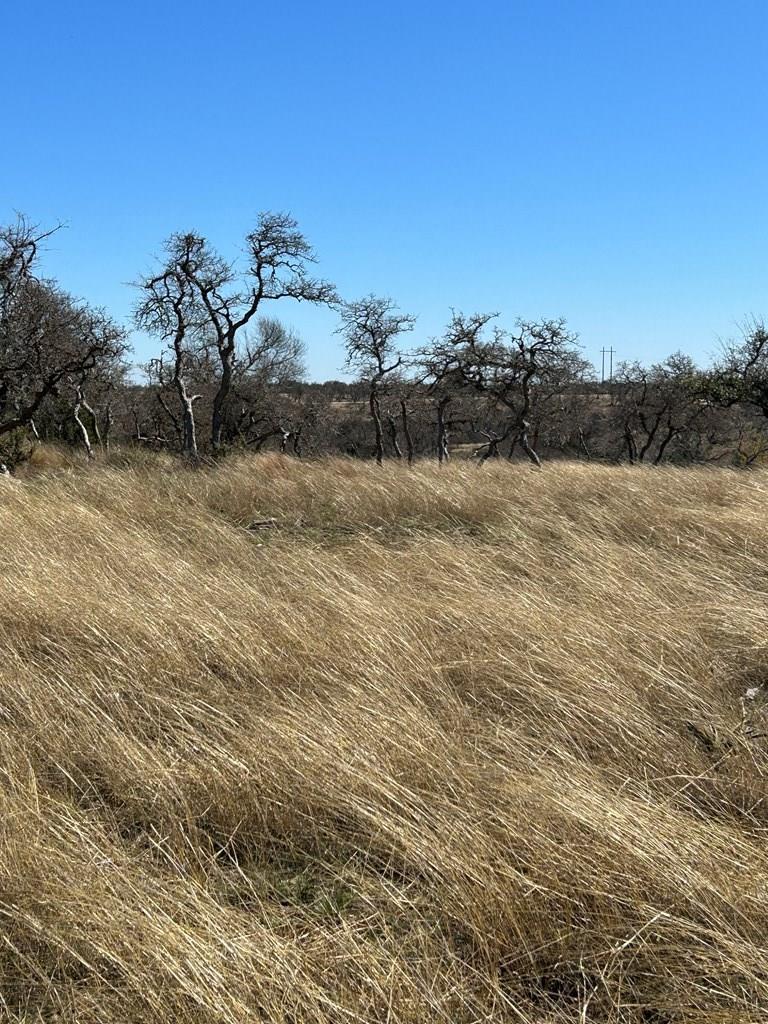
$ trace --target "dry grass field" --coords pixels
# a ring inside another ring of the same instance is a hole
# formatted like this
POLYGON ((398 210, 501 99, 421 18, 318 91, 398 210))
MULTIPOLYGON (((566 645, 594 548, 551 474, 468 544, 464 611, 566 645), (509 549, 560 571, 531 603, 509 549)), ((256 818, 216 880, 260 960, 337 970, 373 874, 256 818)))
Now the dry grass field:
POLYGON ((256 456, 192 473, 165 459, 115 456, 107 466, 40 465, 27 479, 0 483, 0 1018, 15 1022, 285 1022, 460 1022, 682 1024, 762 1021, 768 1015, 768 649, 768 476, 721 470, 637 470, 590 465, 416 467, 256 456), (249 532, 249 521, 269 516, 277 527, 249 532))

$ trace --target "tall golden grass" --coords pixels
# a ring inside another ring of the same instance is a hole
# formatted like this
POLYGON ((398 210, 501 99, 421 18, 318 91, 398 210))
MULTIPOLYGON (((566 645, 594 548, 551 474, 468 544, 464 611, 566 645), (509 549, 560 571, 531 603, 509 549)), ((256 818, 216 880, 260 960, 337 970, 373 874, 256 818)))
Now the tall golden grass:
POLYGON ((539 474, 514 465, 377 467, 339 459, 307 464, 277 456, 236 459, 193 473, 166 459, 115 457, 110 464, 79 469, 42 459, 44 471, 0 490, 0 1009, 8 1021, 127 1022, 623 1022, 759 1022, 768 1013, 768 714, 768 476, 720 470, 548 466, 539 474), (273 530, 248 531, 251 519, 275 517, 273 530))

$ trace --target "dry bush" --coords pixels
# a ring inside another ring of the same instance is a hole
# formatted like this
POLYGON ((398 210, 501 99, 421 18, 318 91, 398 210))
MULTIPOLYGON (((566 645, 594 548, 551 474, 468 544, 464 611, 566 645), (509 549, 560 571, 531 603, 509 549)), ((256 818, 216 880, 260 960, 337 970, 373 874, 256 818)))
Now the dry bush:
POLYGON ((758 1021, 768 1005, 768 830, 766 716, 768 544, 765 476, 724 470, 647 470, 561 464, 537 473, 509 465, 377 467, 345 460, 302 463, 277 456, 245 458, 193 473, 168 459, 117 456, 108 464, 42 473, 0 492, 0 929, 0 993, 8 1021, 147 1022, 625 1022, 758 1021), (258 517, 275 517, 276 530, 245 530, 258 517))

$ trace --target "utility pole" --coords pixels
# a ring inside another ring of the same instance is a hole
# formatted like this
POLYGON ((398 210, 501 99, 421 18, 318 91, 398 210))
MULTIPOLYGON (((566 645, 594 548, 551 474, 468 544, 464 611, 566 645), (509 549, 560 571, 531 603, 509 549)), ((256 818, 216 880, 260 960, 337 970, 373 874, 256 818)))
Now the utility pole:
POLYGON ((613 357, 616 351, 612 346, 607 350, 604 346, 601 350, 602 363, 601 361, 601 383, 605 383, 605 356, 609 354, 609 381, 612 381, 613 375, 613 357))

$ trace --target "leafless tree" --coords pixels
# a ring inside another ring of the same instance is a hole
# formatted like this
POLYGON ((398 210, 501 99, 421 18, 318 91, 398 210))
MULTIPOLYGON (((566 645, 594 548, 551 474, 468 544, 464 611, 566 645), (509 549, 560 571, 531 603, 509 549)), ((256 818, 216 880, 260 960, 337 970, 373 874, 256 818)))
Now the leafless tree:
POLYGON ((59 395, 70 379, 84 380, 103 367, 120 363, 128 349, 125 332, 102 310, 93 308, 64 292, 55 282, 41 278, 36 272, 41 242, 52 233, 41 231, 20 217, 16 223, 0 230, 0 435, 30 426, 49 400, 59 395))
POLYGON ((370 295, 365 298, 341 306, 341 325, 338 331, 344 338, 346 347, 346 366, 366 384, 368 391, 368 405, 375 432, 375 456, 378 464, 382 463, 384 456, 384 435, 381 412, 381 394, 387 383, 402 365, 402 356, 397 348, 397 339, 404 333, 411 331, 415 324, 415 317, 400 313, 391 299, 370 295))
POLYGON ((455 354, 452 348, 446 349, 441 340, 434 340, 431 344, 420 350, 417 354, 415 362, 420 370, 419 386, 424 388, 426 397, 434 409, 436 437, 435 449, 439 463, 447 462, 450 458, 450 440, 452 427, 465 424, 465 420, 456 421, 451 415, 451 409, 454 408, 460 397, 468 392, 467 384, 455 365, 455 354))
POLYGON ((194 344, 213 353, 218 365, 218 377, 211 408, 211 446, 216 451, 222 447, 228 405, 238 372, 249 359, 248 343, 241 343, 245 330, 254 319, 265 302, 286 299, 316 303, 332 303, 338 299, 332 284, 309 275, 309 268, 317 260, 313 250, 290 216, 280 213, 264 213, 259 216, 255 227, 246 237, 244 268, 222 257, 204 236, 191 233, 173 235, 166 241, 162 268, 159 274, 143 279, 142 286, 149 294, 139 319, 152 321, 156 318, 145 305, 150 299, 155 306, 173 304, 174 300, 156 287, 157 282, 173 281, 173 291, 181 300, 172 313, 172 320, 183 319, 184 333, 180 345, 194 344))
POLYGON ((742 336, 740 340, 727 342, 705 381, 707 395, 717 404, 723 407, 732 407, 737 404, 752 406, 763 418, 768 418, 768 329, 762 319, 754 318, 742 324, 742 336))
POLYGON ((702 377, 692 360, 678 351, 660 363, 647 367, 637 363, 621 363, 614 378, 613 398, 629 464, 649 462, 659 466, 675 441, 696 428, 707 410, 708 404, 702 393, 702 377))
POLYGON ((428 361, 435 381, 446 375, 454 386, 472 390, 504 408, 508 416, 503 432, 492 430, 485 432, 487 440, 478 451, 483 453, 483 459, 497 455, 500 444, 509 438, 522 449, 533 464, 540 467, 540 459, 529 438, 530 417, 536 402, 550 397, 578 374, 584 372, 585 362, 578 354, 575 335, 567 329, 564 320, 518 321, 515 331, 508 332, 495 325, 488 329, 497 314, 477 314, 470 316, 454 313, 444 337, 433 342, 428 354, 428 361))
MULTIPOLYGON (((141 282, 142 296, 135 312, 135 320, 138 327, 160 337, 165 344, 167 350, 149 365, 150 378, 156 381, 161 393, 170 387, 176 392, 181 410, 181 447, 183 455, 194 462, 198 459, 197 437, 194 406, 201 396, 190 391, 189 380, 190 368, 199 360, 207 324, 197 302, 193 286, 177 261, 169 260, 162 272, 141 282)), ((193 250, 195 243, 194 235, 172 240, 173 247, 179 244, 193 250)), ((182 252, 177 252, 178 256, 183 260, 182 252)))

